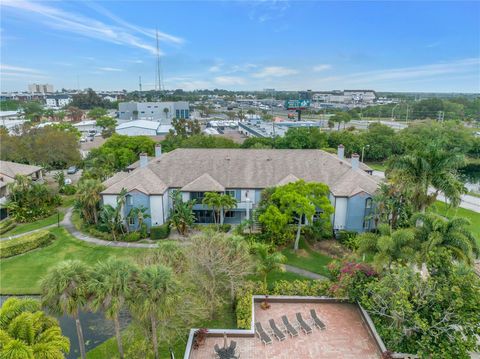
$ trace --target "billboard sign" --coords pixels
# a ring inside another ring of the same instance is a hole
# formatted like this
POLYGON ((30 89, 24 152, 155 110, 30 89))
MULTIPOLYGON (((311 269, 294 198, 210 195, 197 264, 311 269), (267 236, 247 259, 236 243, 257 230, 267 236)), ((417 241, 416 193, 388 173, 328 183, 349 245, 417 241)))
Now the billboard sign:
POLYGON ((310 100, 306 99, 301 99, 303 100, 289 100, 285 101, 285 108, 289 110, 303 109, 309 107, 310 107, 310 100))

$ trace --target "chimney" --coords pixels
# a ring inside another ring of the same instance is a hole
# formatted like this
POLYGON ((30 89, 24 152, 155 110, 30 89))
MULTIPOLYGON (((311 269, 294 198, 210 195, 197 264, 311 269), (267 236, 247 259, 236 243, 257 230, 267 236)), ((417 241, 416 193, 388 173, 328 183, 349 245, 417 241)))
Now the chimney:
POLYGON ((352 153, 351 164, 353 170, 357 170, 359 167, 359 155, 355 153, 353 155, 352 153))
POLYGON ((162 153, 162 149, 161 144, 156 144, 155 147, 155 158, 160 158, 162 153))
POLYGON ((339 159, 343 160, 344 158, 344 147, 341 143, 338 147, 337 151, 337 155, 339 158, 339 159))
POLYGON ((146 167, 148 164, 148 158, 146 153, 141 153, 140 156, 140 160, 139 167, 142 168, 146 167))

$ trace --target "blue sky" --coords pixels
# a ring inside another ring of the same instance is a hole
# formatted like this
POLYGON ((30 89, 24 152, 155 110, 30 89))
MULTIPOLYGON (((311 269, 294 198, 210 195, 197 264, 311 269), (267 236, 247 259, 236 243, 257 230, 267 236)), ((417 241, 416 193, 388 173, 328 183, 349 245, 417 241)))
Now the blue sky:
POLYGON ((51 83, 58 89, 91 87, 98 90, 138 89, 138 76, 142 77, 143 89, 153 89, 155 79, 155 28, 159 30, 161 58, 165 87, 169 89, 180 88, 188 90, 203 88, 252 89, 274 88, 279 90, 367 88, 382 91, 480 92, 480 2, 444 1, 401 2, 379 1, 357 2, 285 1, 169 1, 48 1, 1 0, 1 91, 26 90, 29 82, 51 83))

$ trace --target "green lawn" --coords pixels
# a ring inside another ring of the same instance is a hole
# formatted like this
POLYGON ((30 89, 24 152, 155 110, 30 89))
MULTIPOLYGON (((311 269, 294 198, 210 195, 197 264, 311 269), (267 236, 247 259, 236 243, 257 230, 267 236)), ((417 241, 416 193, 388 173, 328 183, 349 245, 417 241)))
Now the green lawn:
POLYGON ((382 162, 366 162, 365 164, 375 170, 384 172, 385 171, 387 166, 382 162))
MULTIPOLYGON (((30 223, 26 223, 18 224, 10 231, 5 233, 0 237, 7 237, 24 233, 41 228, 54 224, 57 224, 58 219, 58 215, 56 212, 55 214, 40 220, 30 223)), ((63 212, 60 212, 60 221, 63 220, 64 214, 63 212)))
POLYGON ((476 237, 480 246, 480 213, 475 212, 467 209, 461 208, 449 208, 445 203, 440 201, 436 201, 436 202, 431 208, 432 211, 448 218, 461 217, 467 218, 471 222, 470 229, 476 237))
POLYGON ((80 259, 91 265, 110 256, 115 256, 125 258, 132 257, 149 250, 138 248, 116 248, 92 245, 78 240, 69 235, 64 228, 54 228, 49 230, 57 236, 57 240, 49 246, 26 253, 22 255, 0 260, 0 294, 36 294, 40 293, 40 289, 39 284, 40 280, 52 266, 63 260, 72 259, 80 259))
POLYGON ((332 258, 315 251, 309 247, 302 238, 299 245, 300 251, 296 254, 293 249, 289 248, 284 249, 282 252, 287 258, 287 264, 310 271, 319 274, 326 276, 330 276, 326 267, 332 260, 332 258))

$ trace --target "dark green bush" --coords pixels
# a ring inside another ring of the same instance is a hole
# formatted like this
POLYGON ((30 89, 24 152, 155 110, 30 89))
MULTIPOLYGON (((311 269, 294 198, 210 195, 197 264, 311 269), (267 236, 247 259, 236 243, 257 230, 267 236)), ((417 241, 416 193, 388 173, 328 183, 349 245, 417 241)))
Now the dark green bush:
POLYGON ((72 195, 76 193, 76 187, 73 185, 65 185, 61 188, 60 193, 61 193, 65 195, 72 195))
POLYGON ((153 240, 164 239, 168 238, 168 237, 170 233, 170 227, 168 223, 158 226, 152 226, 150 229, 150 238, 153 240))
POLYGON ((18 255, 32 250, 37 248, 44 247, 52 243, 56 238, 53 234, 47 231, 43 230, 27 235, 8 240, 0 241, 0 258, 6 258, 18 255))
POLYGON ((232 224, 222 224, 224 225, 219 225, 219 229, 220 231, 225 233, 229 232, 232 226, 230 225, 232 224))
POLYGON ((339 230, 337 234, 337 240, 343 245, 352 250, 355 250, 357 247, 356 238, 358 234, 359 233, 351 231, 343 230, 339 230))

